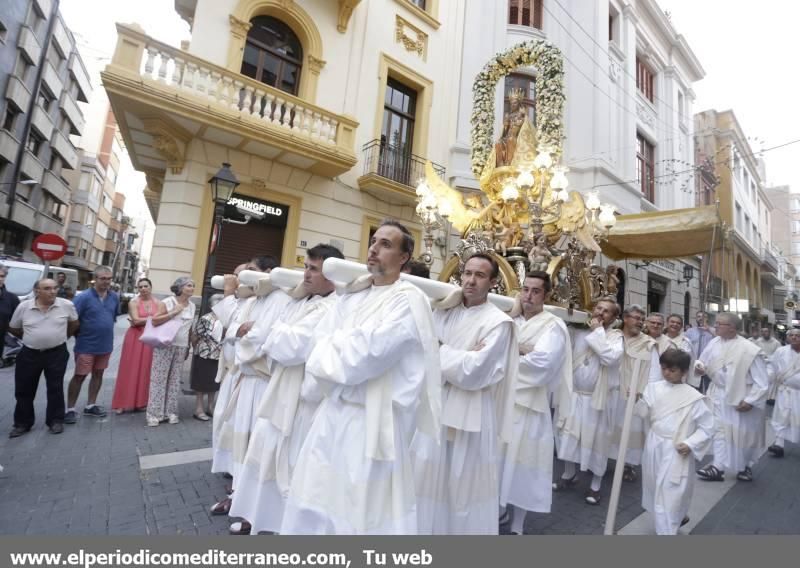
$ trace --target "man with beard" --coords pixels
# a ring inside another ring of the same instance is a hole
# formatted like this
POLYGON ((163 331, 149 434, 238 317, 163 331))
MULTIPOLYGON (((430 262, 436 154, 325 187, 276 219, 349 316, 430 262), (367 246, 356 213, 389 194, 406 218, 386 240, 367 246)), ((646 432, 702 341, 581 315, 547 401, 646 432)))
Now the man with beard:
POLYGON ((350 283, 318 326, 314 339, 314 346, 306 364, 306 374, 318 381, 325 394, 294 467, 280 533, 285 534, 415 534, 417 530, 417 503, 410 449, 411 436, 418 427, 436 436, 440 429, 441 387, 438 347, 428 298, 416 287, 399 279, 400 273, 414 251, 414 240, 407 228, 395 221, 384 221, 371 238, 367 264, 369 274, 350 283))

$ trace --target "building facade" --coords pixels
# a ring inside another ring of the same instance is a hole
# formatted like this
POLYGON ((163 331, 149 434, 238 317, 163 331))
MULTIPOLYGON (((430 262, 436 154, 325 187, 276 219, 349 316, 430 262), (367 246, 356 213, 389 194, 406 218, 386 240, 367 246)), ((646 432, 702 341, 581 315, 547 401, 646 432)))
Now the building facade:
POLYGON ((3 253, 39 262, 30 250, 33 239, 40 233, 55 233, 63 235, 68 224, 71 189, 67 175, 80 167, 80 159, 71 138, 82 134, 85 121, 79 104, 88 102, 91 91, 89 77, 76 47, 74 38, 59 14, 53 14, 53 0, 7 0, 0 15, 0 91, 5 95, 0 101, 2 120, 0 131, 0 243, 3 253), (21 143, 25 148, 20 165, 20 181, 11 208, 7 200, 14 182, 14 168, 21 143), (31 98, 35 98, 29 136, 22 140, 31 98))
MULTIPOLYGON (((566 95, 564 161, 570 168, 570 189, 597 190, 622 213, 694 206, 693 173, 681 172, 679 164, 692 162, 691 116, 692 86, 704 73, 687 44, 652 0, 586 3, 574 1, 445 2, 441 0, 343 0, 336 2, 317 0, 176 0, 175 8, 192 28, 192 40, 180 49, 151 37, 139 26, 118 24, 118 47, 102 78, 135 168, 147 174, 146 198, 157 225, 149 274, 157 291, 165 291, 176 276, 187 273, 202 281, 214 209, 208 179, 227 161, 241 182, 232 201, 265 210, 265 220, 244 225, 224 224, 216 271, 229 271, 252 253, 272 253, 286 266, 301 266, 305 248, 322 241, 336 244, 349 259, 364 260, 370 235, 381 218, 391 215, 407 224, 419 239, 421 228, 415 215, 415 187, 427 160, 450 185, 469 191, 478 187, 470 168, 470 122, 473 77, 496 53, 522 41, 541 38, 553 42, 565 55, 566 95)), ((688 313, 699 305, 697 278, 682 283, 684 263, 699 267, 695 259, 648 263, 622 262, 622 302, 646 304, 653 311, 688 313)), ((497 88, 495 128, 499 135, 506 95, 511 86, 525 89, 529 106, 535 99, 532 82, 536 69, 521 69, 497 88)), ((458 239, 454 234, 434 248, 433 274, 438 274, 458 239)), ((229 206, 225 216, 235 217, 235 208, 229 206)))
POLYGON ((782 306, 781 298, 786 296, 785 282, 781 277, 780 251, 771 242, 774 209, 780 216, 781 206, 776 207, 767 195, 764 182, 764 163, 758 159, 733 111, 706 110, 694 116, 696 142, 700 159, 714 164, 718 182, 713 195, 719 203, 720 217, 727 227, 723 247, 713 254, 708 266, 711 285, 706 307, 711 311, 728 310, 740 313, 747 322, 776 323, 776 306, 782 306))

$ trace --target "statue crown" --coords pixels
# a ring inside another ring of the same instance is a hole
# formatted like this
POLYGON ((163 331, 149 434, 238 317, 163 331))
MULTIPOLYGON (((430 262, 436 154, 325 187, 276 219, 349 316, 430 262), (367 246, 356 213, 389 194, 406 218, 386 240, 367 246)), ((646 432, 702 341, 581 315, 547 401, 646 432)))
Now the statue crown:
POLYGON ((520 88, 512 88, 509 95, 509 99, 510 101, 514 100, 521 101, 525 98, 525 91, 520 88))

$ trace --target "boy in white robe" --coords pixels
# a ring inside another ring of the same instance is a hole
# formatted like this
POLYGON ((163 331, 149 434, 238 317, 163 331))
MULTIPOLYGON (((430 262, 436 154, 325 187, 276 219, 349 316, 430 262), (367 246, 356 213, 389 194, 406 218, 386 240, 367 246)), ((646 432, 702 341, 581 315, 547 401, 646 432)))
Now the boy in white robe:
POLYGON ((461 275, 462 287, 455 295, 434 306, 434 324, 439 341, 442 382, 442 441, 418 431, 412 444, 418 504, 419 532, 438 534, 498 534, 497 514, 499 501, 498 440, 509 434, 518 356, 514 324, 510 317, 488 301, 488 291, 498 283, 499 267, 496 260, 487 254, 476 253, 467 260, 461 275))
POLYGON ((517 309, 511 313, 518 328, 519 352, 519 364, 511 441, 505 445, 501 474, 500 502, 507 505, 512 534, 522 534, 526 511, 549 513, 551 509, 554 441, 553 427, 548 400, 548 392, 555 392, 556 406, 568 405, 572 389, 572 349, 567 327, 562 320, 544 309, 544 305, 552 289, 550 277, 545 271, 532 271, 527 274, 518 298, 517 309))
POLYGON ((691 355, 676 349, 668 349, 660 358, 660 368, 664 380, 648 383, 636 404, 635 413, 650 424, 642 460, 642 507, 654 515, 656 535, 676 535, 680 526, 690 522, 687 514, 691 500, 694 479, 691 473, 695 460, 701 459, 710 445, 713 434, 713 418, 704 398, 697 390, 683 383, 690 368, 691 355))
POLYGON ((289 294, 295 298, 272 328, 259 351, 263 357, 269 357, 274 364, 267 389, 261 399, 256 424, 251 435, 244 462, 239 474, 230 512, 231 517, 242 517, 246 521, 230 524, 231 535, 256 534, 263 531, 278 532, 283 514, 283 501, 288 488, 290 472, 317 406, 318 399, 302 395, 305 362, 311 350, 314 330, 333 304, 334 284, 322 275, 322 265, 326 258, 344 258, 342 252, 330 245, 321 244, 307 250, 303 282, 289 294))
POLYGON ((400 271, 414 251, 414 240, 407 228, 394 221, 385 221, 372 236, 367 265, 370 274, 351 283, 319 325, 305 370, 326 392, 293 468, 280 534, 415 534, 417 530, 417 507, 409 445, 414 431, 421 427, 432 433, 440 431, 441 379, 435 333, 428 298, 417 288, 399 279, 400 271))
POLYGON ((767 449, 773 457, 784 458, 784 444, 785 440, 795 443, 800 443, 800 329, 791 329, 785 334, 788 345, 778 348, 772 355, 773 380, 776 387, 776 397, 771 422, 776 437, 774 443, 767 449))
POLYGON ((737 330, 742 322, 736 314, 720 313, 716 321, 716 337, 711 341, 695 363, 695 374, 710 376, 711 382, 707 396, 711 402, 714 419, 713 460, 708 466, 697 470, 698 476, 707 481, 723 481, 725 470, 737 471, 737 480, 753 481, 752 467, 763 453, 765 442, 765 401, 769 387, 769 381, 766 361, 759 347, 752 342, 738 335, 737 330))
POLYGON ((593 310, 588 331, 572 329, 573 361, 573 391, 567 404, 559 405, 555 416, 557 457, 565 462, 565 470, 561 477, 553 486, 553 491, 562 491, 577 484, 576 464, 581 470, 592 472, 591 485, 585 496, 586 502, 593 505, 600 504, 600 488, 607 466, 611 433, 610 402, 619 397, 613 392, 619 390, 619 366, 624 351, 622 332, 610 328, 621 311, 614 300, 599 300, 593 310))

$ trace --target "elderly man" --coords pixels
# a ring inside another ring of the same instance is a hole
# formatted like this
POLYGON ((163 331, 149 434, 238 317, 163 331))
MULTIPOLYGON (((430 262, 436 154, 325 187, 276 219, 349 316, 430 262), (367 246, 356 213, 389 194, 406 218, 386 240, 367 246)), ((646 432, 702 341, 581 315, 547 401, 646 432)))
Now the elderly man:
POLYGON ((78 420, 75 406, 85 378, 91 373, 87 403, 83 411, 84 416, 103 417, 107 415, 104 408, 96 404, 97 397, 101 389, 104 371, 108 366, 114 342, 114 327, 119 310, 119 296, 111 290, 112 270, 106 266, 98 266, 94 272, 94 286, 75 298, 74 305, 81 323, 80 331, 76 339, 74 350, 75 356, 75 371, 68 388, 68 400, 64 423, 73 425, 78 420))
POLYGON ((553 491, 562 491, 577 484, 576 464, 581 470, 592 472, 591 485, 585 496, 585 501, 592 505, 600 504, 600 489, 608 460, 613 412, 616 408, 611 406, 618 396, 613 392, 619 390, 619 367, 624 351, 622 332, 610 328, 619 314, 619 307, 614 300, 604 299, 597 302, 593 310, 588 330, 574 330, 572 338, 573 351, 572 364, 574 389, 570 396, 569 404, 560 404, 556 411, 555 422, 557 429, 555 440, 558 458, 565 462, 565 470, 561 477, 553 486, 553 491))
POLYGON ((434 322, 440 345, 440 359, 443 384, 441 445, 438 438, 418 431, 413 442, 420 532, 442 534, 498 534, 497 514, 499 501, 498 441, 507 442, 510 437, 515 382, 519 358, 514 324, 511 318, 488 301, 489 290, 498 284, 499 266, 495 258, 485 253, 476 253, 467 260, 461 275, 461 288, 453 297, 435 306, 434 322))
POLYGON ((508 505, 512 534, 522 534, 526 511, 549 513, 551 509, 554 437, 548 394, 554 391, 556 406, 568 405, 572 387, 572 353, 569 333, 563 321, 543 308, 552 290, 551 278, 545 271, 534 271, 527 274, 519 296, 521 313, 513 318, 518 327, 519 361, 511 442, 505 446, 499 501, 508 505))
POLYGON ((437 341, 428 299, 419 289, 399 279, 403 266, 410 260, 415 242, 407 228, 395 221, 384 221, 371 238, 367 266, 370 274, 351 283, 319 325, 314 339, 315 344, 306 364, 306 374, 318 381, 325 394, 293 470, 281 531, 285 534, 415 534, 417 530, 417 503, 409 444, 416 428, 424 429, 433 437, 439 432, 441 389, 437 341))
POLYGON ((737 330, 741 324, 739 316, 729 313, 722 313, 717 316, 716 327, 717 336, 709 344, 695 364, 695 374, 707 374, 712 381, 708 391, 714 418, 713 460, 709 465, 696 471, 701 479, 709 481, 724 481, 724 471, 734 469, 740 481, 753 481, 753 476, 751 468, 763 451, 765 432, 764 404, 769 386, 769 381, 766 361, 759 348, 752 342, 738 335, 737 330))
POLYGON ((0 367, 3 367, 3 352, 5 344, 5 338, 8 327, 9 320, 19 304, 19 298, 13 293, 6 289, 5 282, 8 272, 8 268, 0 262, 0 367))
MULTIPOLYGON (((613 414, 612 423, 613 429, 611 457, 618 457, 619 445, 625 414, 625 406, 629 396, 640 396, 648 382, 662 380, 659 362, 659 354, 656 341, 651 337, 642 333, 645 312, 641 306, 634 304, 625 308, 623 312, 623 322, 624 354, 622 360, 620 375, 620 388, 617 396, 612 402, 613 414), (635 393, 631 392, 636 384, 635 393)), ((631 423, 630 434, 625 454, 625 462, 623 479, 627 481, 635 481, 637 477, 635 466, 640 465, 645 439, 644 425, 640 416, 634 416, 631 423)), ((663 326, 663 317, 659 314, 661 322, 659 329, 663 326)))
POLYGON ((776 399, 771 421, 772 427, 775 433, 775 440, 768 450, 773 457, 784 458, 784 444, 785 440, 795 443, 800 443, 800 329, 790 329, 786 335, 788 345, 779 348, 772 356, 771 360, 774 377, 773 383, 776 388, 776 399))
POLYGON ((654 340, 657 347, 659 356, 670 347, 670 342, 668 338, 665 334, 665 317, 663 314, 656 312, 652 312, 647 316, 645 326, 645 333, 654 340))
POLYGON ((14 413, 14 426, 9 435, 12 439, 30 431, 35 421, 34 402, 40 377, 44 371, 47 391, 46 423, 54 435, 63 432, 64 412, 64 397, 63 382, 69 356, 66 346, 67 338, 78 330, 79 322, 75 308, 70 301, 57 297, 57 283, 51 279, 43 279, 34 284, 35 298, 20 303, 10 321, 10 332, 21 338, 24 346, 17 357, 15 372, 15 391, 16 405, 14 413))
POLYGON ((230 525, 231 534, 240 535, 267 531, 275 533, 279 531, 283 515, 285 497, 291 473, 321 397, 319 389, 313 379, 304 381, 305 362, 313 346, 312 337, 316 327, 332 306, 335 299, 334 283, 324 277, 322 267, 326 258, 345 258, 339 249, 327 244, 319 244, 307 251, 303 283, 290 293, 293 300, 272 328, 258 352, 273 361, 272 374, 258 409, 258 418, 252 433, 233 497, 230 515, 247 520, 230 525))

